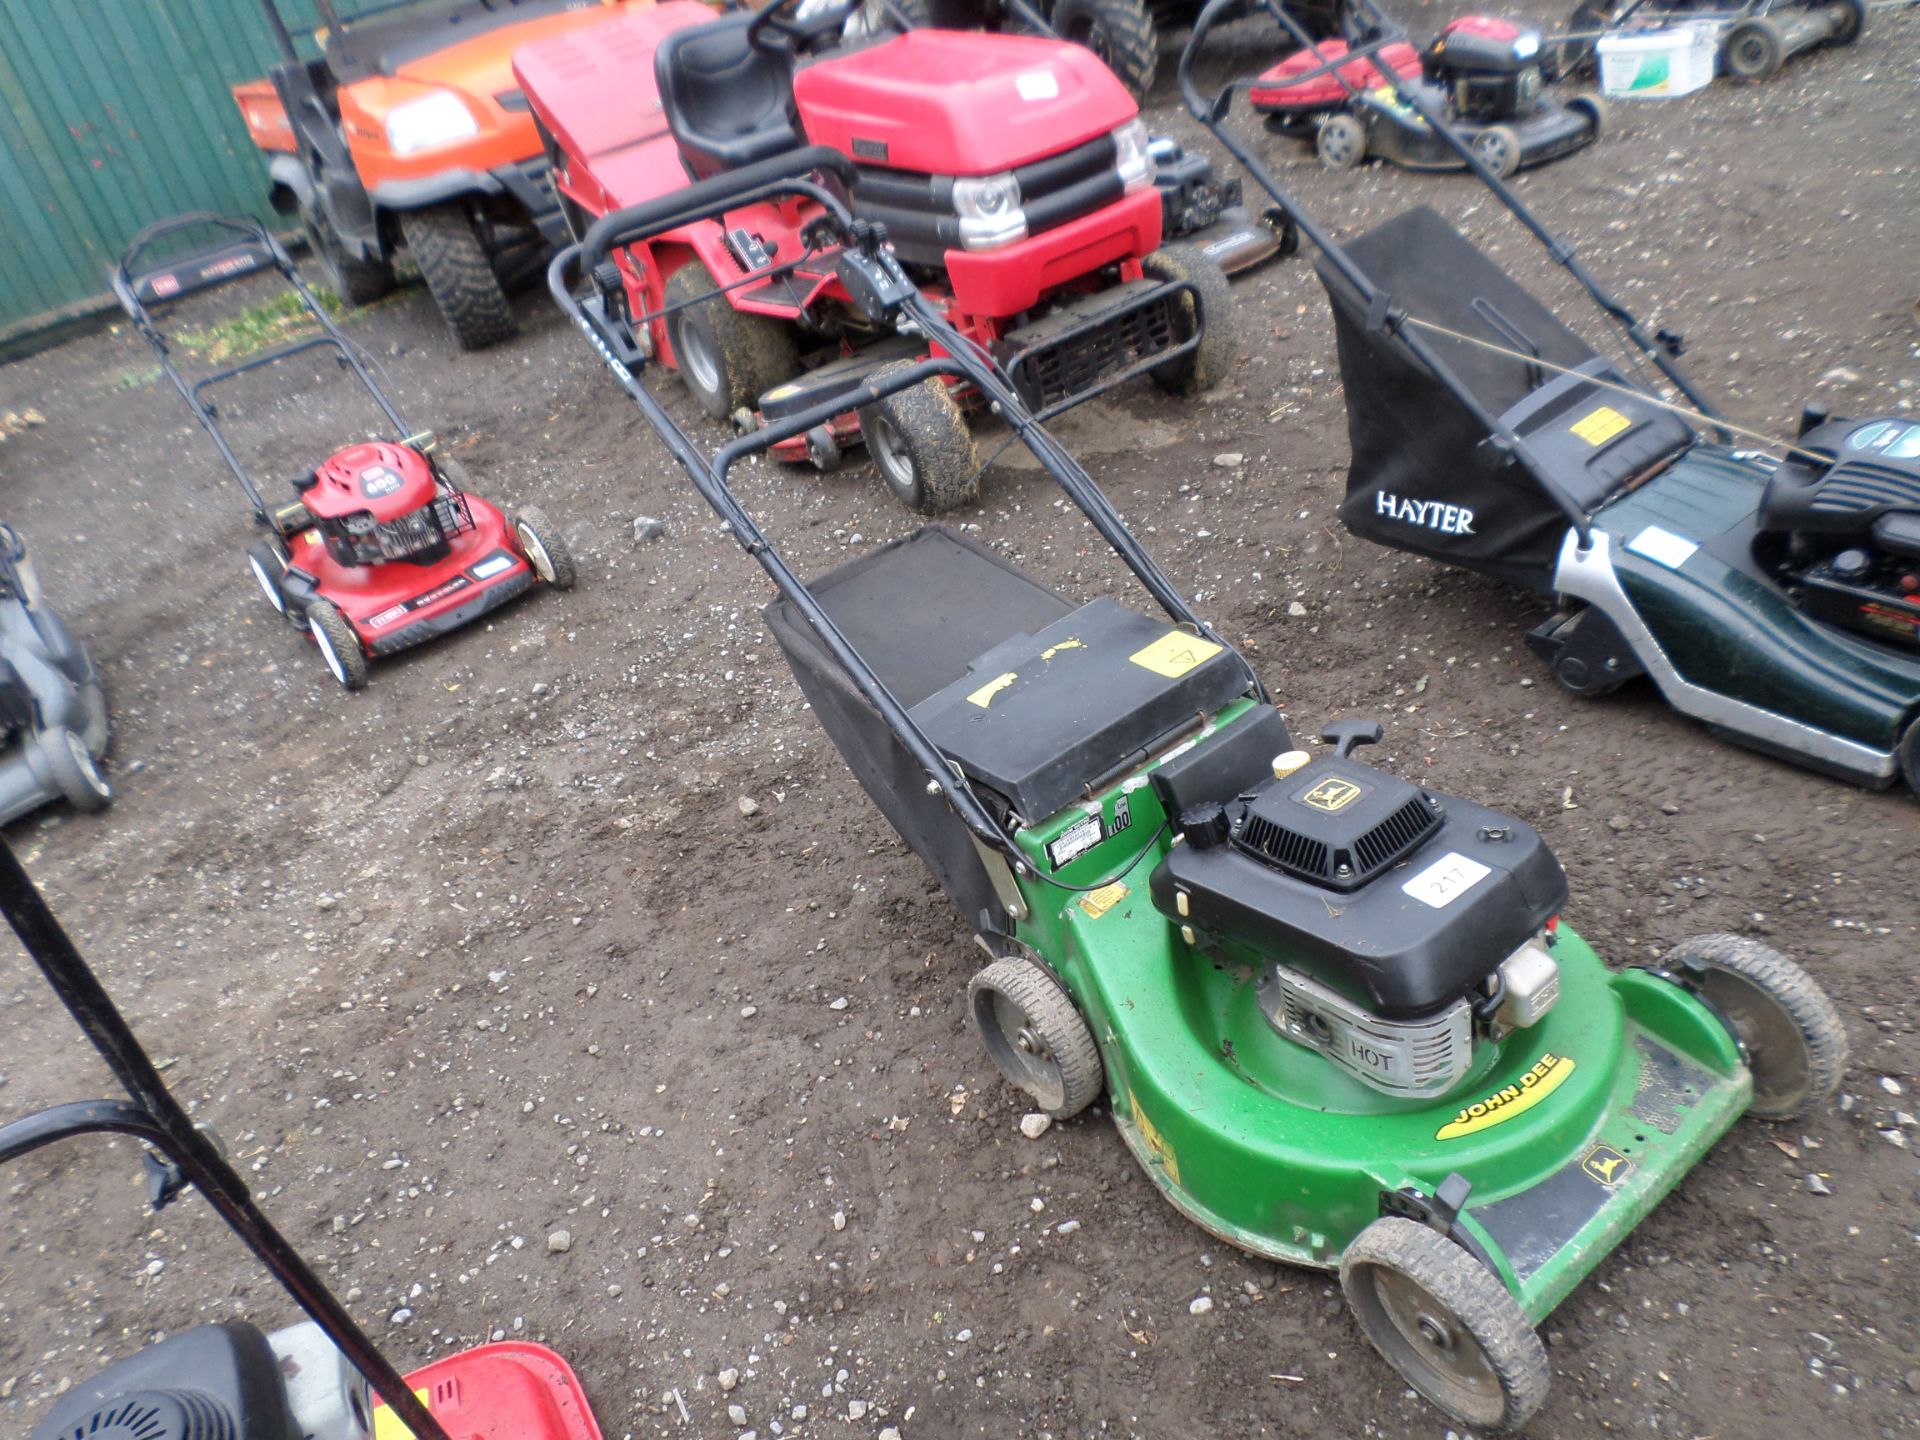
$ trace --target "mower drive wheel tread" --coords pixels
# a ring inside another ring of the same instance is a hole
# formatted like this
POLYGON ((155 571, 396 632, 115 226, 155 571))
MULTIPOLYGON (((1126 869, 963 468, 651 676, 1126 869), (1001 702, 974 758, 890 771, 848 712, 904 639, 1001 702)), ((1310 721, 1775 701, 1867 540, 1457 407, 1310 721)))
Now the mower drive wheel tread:
POLYGON ((305 611, 306 621, 325 662, 336 680, 348 691, 364 689, 369 680, 369 662, 355 629, 342 611, 329 601, 316 600, 309 603, 305 611))
POLYGON ((1372 1345, 1410 1385, 1443 1412, 1478 1430, 1506 1431, 1521 1427, 1545 1400, 1552 1376, 1544 1345, 1517 1302, 1496 1275, 1454 1241, 1424 1224, 1400 1217, 1383 1217, 1370 1223, 1346 1249, 1340 1265, 1341 1284, 1353 1314, 1372 1345))
MULTIPOLYGON (((1164 246, 1142 259, 1143 272, 1153 280, 1189 282, 1199 295, 1203 328, 1197 348, 1152 370, 1152 379, 1165 390, 1176 395, 1194 395, 1211 388, 1232 370, 1236 357, 1234 318, 1235 300, 1226 275, 1219 265, 1194 246, 1176 243, 1164 246)), ((1195 323, 1191 301, 1182 299, 1187 324, 1195 323)))
POLYGON ((692 257, 667 280, 664 297, 668 307, 681 306, 666 321, 678 373, 703 409, 716 420, 729 421, 739 409, 756 414, 760 395, 798 374, 800 363, 792 327, 779 319, 737 310, 730 300, 720 295, 717 282, 702 261, 692 257), (697 346, 711 357, 712 381, 702 381, 699 367, 687 359, 697 346))
POLYGON ((1844 1024, 1824 990, 1801 966, 1757 940, 1725 933, 1696 936, 1682 941, 1662 960, 1663 967, 1698 985, 1699 993, 1715 1007, 1747 1051, 1755 1089, 1748 1113, 1767 1120, 1793 1119, 1826 1102, 1837 1089, 1846 1067, 1849 1047, 1844 1024))
POLYGON ((517 328, 504 288, 463 204, 455 202, 400 212, 400 228, 432 297, 460 347, 469 351, 482 349, 510 338, 517 328))
POLYGON ((111 787, 83 736, 66 727, 54 726, 42 731, 32 732, 25 743, 33 748, 36 762, 60 794, 74 809, 83 813, 95 813, 105 810, 113 800, 111 787))
POLYGON ((529 507, 518 512, 513 521, 514 532, 523 554, 539 579, 557 590, 570 590, 576 582, 577 571, 568 546, 556 527, 539 508, 529 507))
MULTIPOLYGON (((938 515, 977 501, 980 464, 973 436, 961 407, 944 381, 932 378, 884 397, 860 410, 861 432, 883 481, 902 502, 919 514, 938 515)), ((880 368, 871 379, 877 384, 908 366, 902 362, 880 368)))
POLYGON ((970 1011, 990 1055, 1007 1080, 1027 1093, 1040 1108, 1058 1120, 1076 1115, 1099 1099, 1105 1088, 1104 1068, 1095 1038, 1070 996, 1040 965, 1019 955, 994 961, 976 973, 969 985, 970 1011))
POLYGON ((1760 83, 1772 78, 1781 69, 1786 57, 1784 37, 1778 23, 1763 15, 1755 15, 1739 21, 1728 29, 1722 44, 1722 69, 1737 83, 1760 83))
POLYGON ((312 210, 303 207, 300 217, 310 253, 317 259, 328 283, 342 301, 355 306, 367 305, 384 297, 395 289, 397 282, 392 265, 384 260, 369 261, 350 257, 338 241, 327 221, 312 210))
POLYGON ((1093 50, 1125 86, 1136 101, 1143 101, 1151 90, 1157 71, 1159 37, 1149 5, 1142 0, 1058 0, 1051 13, 1051 25, 1062 37, 1093 50))

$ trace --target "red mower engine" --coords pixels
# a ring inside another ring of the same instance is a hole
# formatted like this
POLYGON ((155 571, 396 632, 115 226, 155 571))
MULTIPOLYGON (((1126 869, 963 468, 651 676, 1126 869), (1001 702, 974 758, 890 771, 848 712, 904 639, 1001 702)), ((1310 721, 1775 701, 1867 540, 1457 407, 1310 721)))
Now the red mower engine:
POLYGON ((1486 124, 1512 119, 1539 98, 1544 86, 1544 48, 1540 33, 1500 18, 1471 15, 1450 22, 1420 56, 1425 78, 1445 89, 1459 118, 1486 124))
POLYGON ((425 455, 410 445, 371 441, 339 450, 295 486, 307 510, 313 515, 332 559, 344 566, 366 566, 399 560, 427 566, 446 557, 452 538, 474 528, 466 496, 443 481, 425 455))

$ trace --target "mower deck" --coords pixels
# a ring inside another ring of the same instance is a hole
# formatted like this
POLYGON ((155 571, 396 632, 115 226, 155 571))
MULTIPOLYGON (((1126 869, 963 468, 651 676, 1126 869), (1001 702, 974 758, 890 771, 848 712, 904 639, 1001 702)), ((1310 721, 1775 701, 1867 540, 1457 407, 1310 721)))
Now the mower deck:
MULTIPOLYGON (((542 1346, 525 1342, 504 1342, 481 1346, 443 1358, 406 1375, 407 1381, 454 1440, 601 1440, 601 1433, 576 1374, 561 1356, 542 1346)), ((375 1405, 373 1440, 411 1440, 411 1433, 387 1405, 375 1405)))

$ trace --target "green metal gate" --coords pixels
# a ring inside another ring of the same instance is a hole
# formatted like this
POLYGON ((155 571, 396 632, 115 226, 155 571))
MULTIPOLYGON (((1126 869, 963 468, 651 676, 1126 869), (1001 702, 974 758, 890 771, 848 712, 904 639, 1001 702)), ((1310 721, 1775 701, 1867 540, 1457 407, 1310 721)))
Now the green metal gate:
MULTIPOLYGON (((267 219, 265 168, 229 92, 232 84, 263 75, 278 57, 258 0, 0 0, 0 347, 107 304, 106 271, 135 232, 151 220, 189 209, 250 212, 267 219)), ((313 25, 311 0, 282 5, 297 34, 313 25)), ((364 3, 336 5, 342 14, 371 7, 364 3)))

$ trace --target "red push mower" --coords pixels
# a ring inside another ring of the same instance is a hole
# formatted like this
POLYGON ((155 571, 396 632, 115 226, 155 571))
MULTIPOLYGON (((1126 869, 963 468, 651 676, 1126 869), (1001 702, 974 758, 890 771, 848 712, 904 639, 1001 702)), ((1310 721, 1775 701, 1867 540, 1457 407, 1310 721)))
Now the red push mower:
MULTIPOLYGON (((992 355, 1043 418, 1144 374, 1177 395, 1206 389, 1231 365, 1230 296, 1221 266, 1195 246, 1162 246, 1162 208, 1146 131, 1128 92, 1089 50, 1042 37, 921 30, 833 52, 854 0, 797 19, 790 0, 719 18, 691 0, 673 0, 519 50, 514 70, 550 140, 556 185, 574 231, 584 236, 601 216, 818 145, 852 159, 851 210, 883 229, 890 249, 955 332, 992 355)), ((613 322, 631 351, 677 370, 703 409, 745 432, 856 393, 873 374, 941 354, 916 325, 876 324, 844 286, 819 204, 788 194, 684 224, 617 248, 598 282, 623 296, 613 322)), ((978 391, 958 381, 845 411, 772 448, 777 457, 832 471, 851 442, 865 441, 886 484, 912 509, 933 514, 973 500, 981 468, 964 412, 978 391)))
POLYGON ((526 508, 511 516, 467 490, 459 462, 434 455, 432 434, 412 431, 305 283, 280 243, 253 219, 194 213, 155 223, 136 236, 111 278, 115 295, 245 492, 266 537, 248 546, 247 565, 270 604, 293 626, 310 634, 336 681, 351 691, 367 684, 370 658, 388 656, 424 643, 478 618, 542 583, 564 590, 574 584, 574 564, 559 533, 538 509, 526 508), (216 407, 205 393, 215 384, 314 349, 328 351, 366 387, 396 438, 347 445, 293 481, 294 501, 271 507, 221 431, 216 407), (271 268, 282 274, 320 334, 285 342, 189 382, 172 363, 170 343, 154 319, 154 309, 271 268), (195 247, 162 246, 197 233, 215 237, 195 247))
POLYGON ((1559 63, 1539 32, 1502 18, 1472 15, 1450 21, 1424 50, 1417 50, 1369 0, 1357 0, 1344 10, 1344 37, 1318 39, 1282 4, 1267 7, 1300 49, 1261 75, 1247 90, 1251 108, 1265 113, 1269 131, 1313 144, 1323 165, 1348 170, 1375 156, 1415 171, 1462 170, 1466 163, 1436 127, 1445 126, 1461 136, 1492 172, 1503 178, 1576 152, 1602 137, 1606 108, 1597 96, 1582 93, 1562 102, 1547 91, 1559 63))
POLYGON ((124 1099, 91 1099, 57 1105, 0 1125, 0 1165, 68 1139, 100 1134, 129 1135, 142 1146, 148 1201, 156 1213, 195 1189, 311 1319, 267 1334, 245 1320, 199 1325, 173 1333, 65 1390, 31 1433, 32 1440, 393 1440, 602 1440, 579 1380, 563 1358, 543 1346, 522 1342, 494 1343, 447 1355, 403 1377, 258 1205, 212 1129, 193 1120, 168 1089, 153 1061, 9 848, 0 843, 0 910, 55 993, 127 1094, 124 1099))

